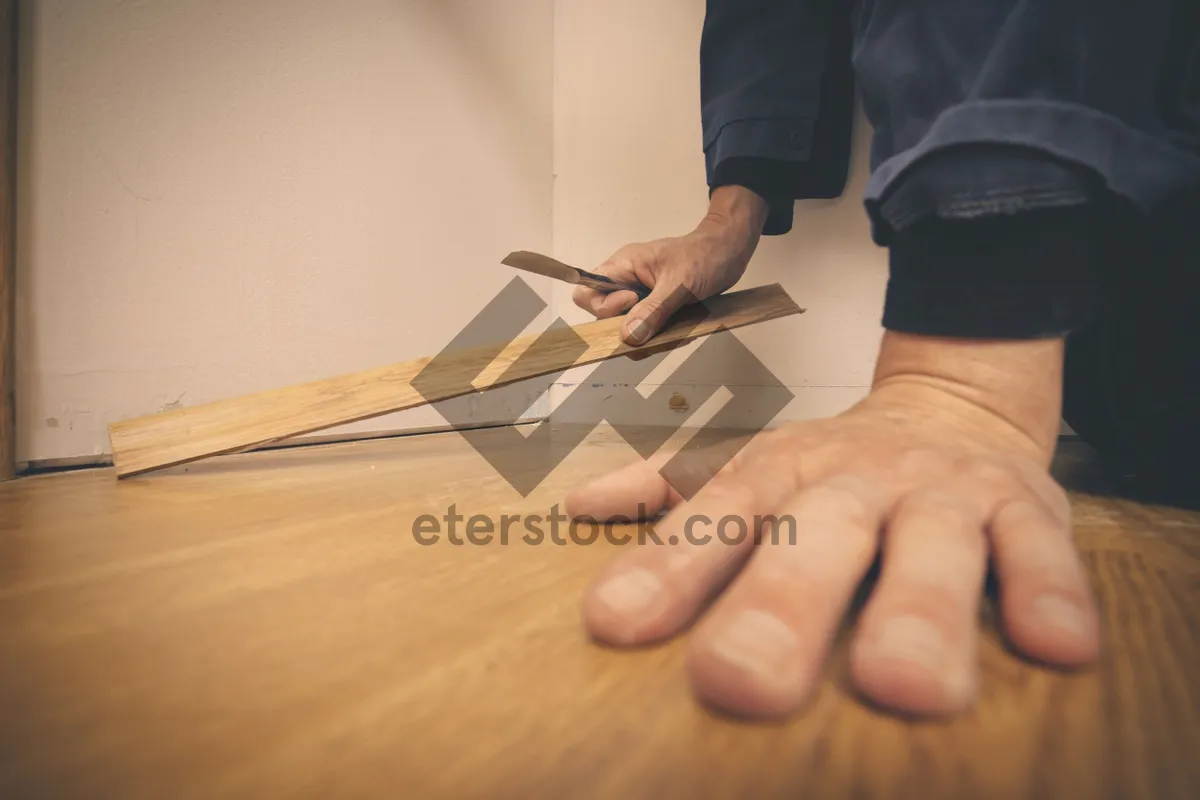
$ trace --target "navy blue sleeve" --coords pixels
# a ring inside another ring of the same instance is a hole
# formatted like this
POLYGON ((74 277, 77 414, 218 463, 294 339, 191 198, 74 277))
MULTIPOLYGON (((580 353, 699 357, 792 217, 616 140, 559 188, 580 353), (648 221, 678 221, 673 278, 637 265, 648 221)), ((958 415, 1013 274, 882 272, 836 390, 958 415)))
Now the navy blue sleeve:
POLYGON ((707 0, 701 47, 701 96, 704 147, 709 191, 723 185, 742 185, 765 197, 771 209, 763 233, 771 236, 791 229, 794 200, 838 197, 843 193, 848 174, 854 103, 850 11, 854 4, 840 0, 707 0))

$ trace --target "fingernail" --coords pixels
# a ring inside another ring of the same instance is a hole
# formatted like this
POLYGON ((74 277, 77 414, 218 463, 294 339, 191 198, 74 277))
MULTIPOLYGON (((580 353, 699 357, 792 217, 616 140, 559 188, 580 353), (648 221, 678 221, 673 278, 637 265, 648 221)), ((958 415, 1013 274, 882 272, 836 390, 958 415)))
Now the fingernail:
POLYGON ((635 344, 642 344, 650 337, 650 326, 643 320, 637 320, 630 324, 628 337, 631 342, 635 344))
POLYGON ((753 610, 742 612, 732 620, 710 645, 712 655, 769 685, 779 687, 790 684, 800 667, 798 642, 792 630, 776 616, 762 611, 753 610))
POLYGON ((654 574, 646 570, 637 569, 618 575, 602 584, 596 591, 595 596, 598 601, 619 615, 628 615, 644 612, 659 603, 664 595, 663 584, 654 574))
POLYGON ((884 629, 870 647, 871 658, 902 661, 934 671, 940 671, 946 664, 946 644, 941 632, 932 624, 922 618, 914 616, 903 616, 886 623, 884 629))
POLYGON ((1057 595, 1048 594, 1038 597, 1034 604, 1034 610, 1041 620, 1073 636, 1081 637, 1087 634, 1088 621, 1086 615, 1078 605, 1068 601, 1057 595))

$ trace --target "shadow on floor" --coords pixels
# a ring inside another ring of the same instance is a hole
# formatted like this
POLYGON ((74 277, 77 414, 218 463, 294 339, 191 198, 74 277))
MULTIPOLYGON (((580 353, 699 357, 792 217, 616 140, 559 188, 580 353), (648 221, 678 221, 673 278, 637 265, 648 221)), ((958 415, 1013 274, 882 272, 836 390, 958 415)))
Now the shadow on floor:
POLYGON ((1191 510, 1200 510, 1200 470, 1170 474, 1142 471, 1107 459, 1082 440, 1075 438, 1064 438, 1060 442, 1052 468, 1052 474, 1067 490, 1100 496, 1113 497, 1149 504, 1169 506, 1191 510))

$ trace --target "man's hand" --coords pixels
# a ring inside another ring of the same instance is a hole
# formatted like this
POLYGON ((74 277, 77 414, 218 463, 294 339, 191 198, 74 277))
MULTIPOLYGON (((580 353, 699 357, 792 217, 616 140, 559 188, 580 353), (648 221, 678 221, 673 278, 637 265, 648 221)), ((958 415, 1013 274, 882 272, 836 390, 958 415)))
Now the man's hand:
POLYGON ((701 301, 726 291, 740 279, 759 241, 767 212, 766 202, 748 189, 730 186, 713 191, 709 212, 694 230, 686 235, 624 246, 594 271, 625 283, 639 283, 653 290, 641 303, 632 291, 618 291, 607 294, 582 286, 575 288, 574 299, 576 304, 599 318, 607 318, 629 311, 621 331, 625 342, 632 345, 642 344, 655 334, 690 294, 695 301, 701 301), (677 292, 681 286, 688 292, 677 292))
POLYGON ((800 709, 821 683, 824 661, 857 587, 878 555, 883 557, 880 578, 854 632, 850 666, 853 680, 867 698, 903 712, 932 715, 961 712, 973 703, 980 686, 976 652, 979 608, 989 558, 999 580, 1001 615, 1010 643, 1032 659, 1066 668, 1087 664, 1099 655, 1098 617, 1085 572, 1074 549, 1067 496, 1047 473, 1059 425, 1062 341, 982 342, 886 334, 872 392, 862 403, 833 419, 799 423, 760 435, 686 503, 650 464, 638 463, 581 488, 568 497, 569 514, 602 520, 672 509, 654 528, 662 544, 647 544, 624 554, 600 574, 583 601, 584 622, 595 639, 618 646, 640 645, 672 637, 703 616, 691 642, 687 668, 697 696, 724 710, 755 716, 784 716, 800 709), (737 542, 740 521, 751 534, 737 542))

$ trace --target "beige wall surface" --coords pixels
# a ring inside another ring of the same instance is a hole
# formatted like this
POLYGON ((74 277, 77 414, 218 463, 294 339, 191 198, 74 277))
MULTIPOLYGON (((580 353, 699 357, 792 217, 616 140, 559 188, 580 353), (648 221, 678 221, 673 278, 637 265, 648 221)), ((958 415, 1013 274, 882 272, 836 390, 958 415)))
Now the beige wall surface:
MULTIPOLYGON (((19 459, 30 461, 107 453, 109 421, 435 353, 512 277, 497 261, 512 248, 541 249, 582 267, 593 266, 625 242, 683 233, 701 217, 706 203, 699 111, 698 56, 703 0, 358 0, 333 4, 319 0, 40 0, 26 4, 23 35, 19 255, 19 459)), ((796 396, 780 417, 809 418, 839 411, 865 394, 874 359, 886 272, 884 253, 871 244, 861 205, 868 128, 859 121, 852 181, 840 201, 799 203, 792 233, 765 240, 740 286, 781 282, 808 313, 737 333, 796 396)), ((553 313, 576 323, 587 317, 571 304, 568 287, 531 278, 553 306, 533 327, 544 327, 553 313)), ((442 419, 425 408, 357 425, 354 432, 441 424, 442 419)), ((601 392, 581 370, 565 375, 553 394, 555 403, 574 390, 601 392)), ((663 383, 688 351, 674 354, 646 383, 663 383)), ((682 418, 665 406, 645 411, 656 422, 682 418)), ((748 380, 733 363, 721 382, 748 380)))
MULTIPOLYGON (((705 4, 700 0, 607 0, 557 0, 555 26, 555 147, 554 242, 558 258, 584 268, 595 266, 624 243, 686 233, 700 220, 707 205, 700 116, 698 54, 705 4)), ((807 419, 836 413, 857 401, 867 391, 882 330, 879 324, 886 281, 886 253, 872 244, 861 200, 867 174, 868 125, 860 118, 857 123, 853 174, 842 199, 797 204, 794 230, 785 236, 765 238, 738 288, 779 282, 808 313, 743 330, 735 334, 795 396, 778 419, 807 419)), ((690 397, 695 387, 676 386, 688 410, 672 411, 665 405, 636 411, 651 414, 656 421, 703 421, 714 406, 729 398, 725 391, 698 409, 690 397)), ((590 369, 567 373, 554 396, 555 407, 572 391, 596 392, 598 403, 611 392, 586 380, 590 369)), ((643 385, 643 395, 665 382, 687 353, 675 353, 643 385)), ((587 318, 571 305, 569 287, 555 288, 556 309, 570 322, 587 318)), ((720 375, 736 384, 743 372, 731 359, 720 375)))
MULTIPOLYGON (((36 0, 23 4, 18 304, 19 460, 59 459, 108 452, 108 422, 425 355, 439 350, 513 275, 497 261, 514 248, 551 248, 553 0, 36 0)), ((439 415, 425 408, 353 426, 356 431, 440 424, 439 415)))

